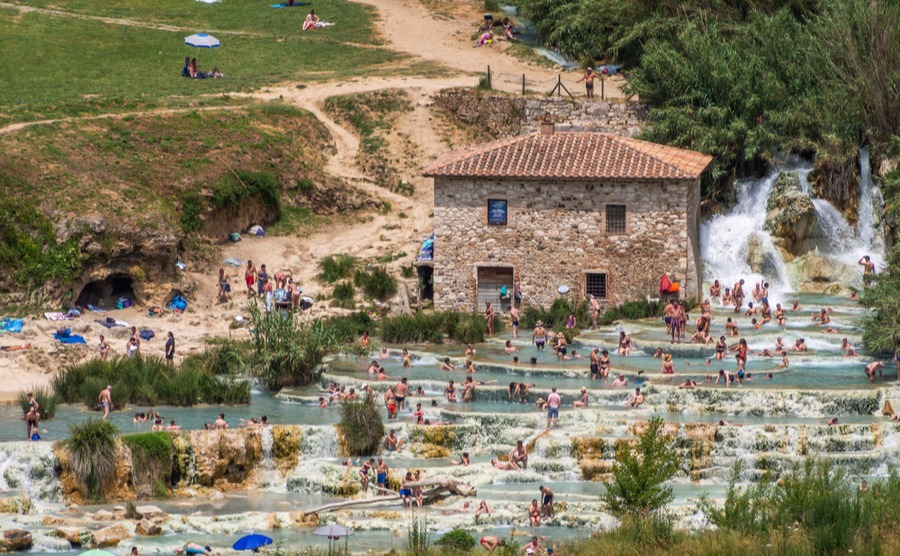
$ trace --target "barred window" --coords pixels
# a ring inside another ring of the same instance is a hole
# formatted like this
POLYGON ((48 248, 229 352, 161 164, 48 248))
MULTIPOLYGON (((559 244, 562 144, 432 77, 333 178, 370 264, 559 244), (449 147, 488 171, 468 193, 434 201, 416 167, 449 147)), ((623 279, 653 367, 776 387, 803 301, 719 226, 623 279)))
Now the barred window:
POLYGON ((606 232, 609 234, 622 234, 626 233, 626 205, 606 205, 606 232))
POLYGON ((588 295, 592 295, 598 299, 607 299, 607 273, 586 273, 585 278, 585 290, 588 295))

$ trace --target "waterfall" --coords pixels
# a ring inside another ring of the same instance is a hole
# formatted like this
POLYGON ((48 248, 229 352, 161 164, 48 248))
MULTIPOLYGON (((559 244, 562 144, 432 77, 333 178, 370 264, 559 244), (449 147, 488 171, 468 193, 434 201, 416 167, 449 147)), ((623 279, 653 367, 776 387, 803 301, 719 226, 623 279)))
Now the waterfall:
POLYGON ((821 199, 813 199, 813 204, 816 211, 818 222, 824 245, 824 250, 828 253, 838 255, 844 255, 848 253, 855 253, 858 246, 855 231, 840 212, 828 201, 821 199))
POLYGON ((881 208, 876 206, 876 191, 880 198, 880 193, 872 178, 870 164, 870 154, 868 145, 860 148, 859 158, 860 166, 860 194, 857 230, 859 241, 863 249, 879 254, 884 251, 884 243, 880 228, 880 218, 876 218, 881 208))
POLYGON ((769 174, 760 179, 739 180, 736 185, 738 201, 735 207, 726 214, 717 215, 701 225, 701 252, 707 280, 719 279, 724 287, 730 287, 743 277, 748 283, 770 281, 773 290, 789 291, 790 286, 783 258, 775 247, 771 236, 765 229, 767 202, 781 172, 797 172, 802 188, 808 188, 806 176, 813 167, 796 157, 789 157, 783 168, 772 168, 769 174), (767 266, 772 270, 773 275, 765 276, 752 272, 747 259, 750 242, 755 237, 765 254, 767 266))
POLYGON ((261 438, 262 456, 259 467, 259 472, 258 481, 261 486, 270 488, 278 488, 284 491, 285 483, 277 469, 274 457, 274 437, 272 429, 269 425, 261 428, 261 438))
POLYGON ((0 492, 24 493, 35 506, 39 507, 42 502, 56 502, 61 500, 61 486, 58 479, 56 469, 59 463, 49 442, 0 442, 0 492))

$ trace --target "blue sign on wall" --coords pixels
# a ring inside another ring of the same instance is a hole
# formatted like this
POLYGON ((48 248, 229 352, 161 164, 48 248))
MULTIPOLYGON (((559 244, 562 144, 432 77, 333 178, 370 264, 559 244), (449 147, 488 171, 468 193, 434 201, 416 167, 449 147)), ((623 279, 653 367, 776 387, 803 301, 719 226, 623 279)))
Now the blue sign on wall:
POLYGON ((493 225, 507 225, 508 205, 507 200, 489 199, 488 202, 488 224, 493 225))

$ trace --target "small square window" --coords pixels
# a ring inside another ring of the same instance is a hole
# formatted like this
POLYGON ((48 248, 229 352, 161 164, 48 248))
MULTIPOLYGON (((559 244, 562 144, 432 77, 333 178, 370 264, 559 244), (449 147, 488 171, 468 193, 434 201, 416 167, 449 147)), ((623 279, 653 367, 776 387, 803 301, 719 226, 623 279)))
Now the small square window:
POLYGON ((494 225, 503 226, 507 225, 508 215, 508 203, 506 199, 488 199, 487 203, 488 225, 494 225))
POLYGON ((606 232, 609 234, 622 234, 626 233, 626 205, 606 205, 606 232))
POLYGON ((585 290, 588 295, 592 295, 598 299, 607 299, 607 273, 586 273, 585 278, 585 290))

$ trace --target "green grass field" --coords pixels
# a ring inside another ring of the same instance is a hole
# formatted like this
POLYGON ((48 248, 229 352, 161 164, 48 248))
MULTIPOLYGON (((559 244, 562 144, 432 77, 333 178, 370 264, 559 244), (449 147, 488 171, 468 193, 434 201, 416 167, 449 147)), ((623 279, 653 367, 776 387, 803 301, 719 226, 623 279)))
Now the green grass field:
POLYGON ((368 8, 342 0, 313 5, 324 20, 336 22, 334 27, 306 32, 299 29, 309 7, 272 9, 270 0, 230 2, 209 5, 187 0, 155 0, 151 2, 118 2, 107 0, 20 0, 19 5, 65 11, 65 16, 0 8, 0 44, 4 44, 0 58, 0 123, 108 112, 115 112, 194 103, 198 96, 237 91, 245 91, 280 82, 322 80, 357 75, 399 60, 401 56, 377 45, 378 40, 372 26, 373 12, 368 8), (217 67, 227 76, 223 79, 190 80, 180 77, 184 56, 198 57, 202 71, 217 67), (183 44, 184 37, 195 32, 207 32, 222 40, 221 48, 197 50, 183 44), (109 23, 95 17, 122 18, 136 23, 132 26, 109 23), (177 30, 157 29, 161 25, 181 28, 177 30))

